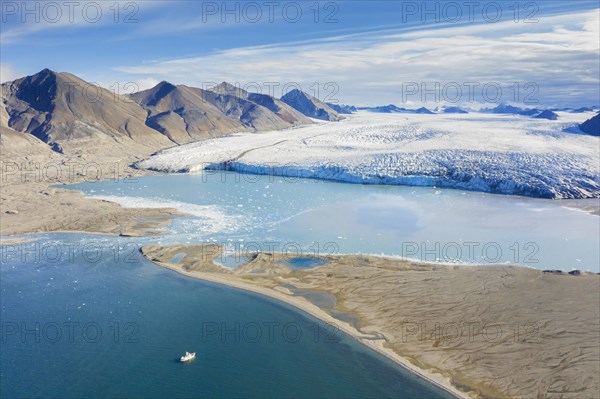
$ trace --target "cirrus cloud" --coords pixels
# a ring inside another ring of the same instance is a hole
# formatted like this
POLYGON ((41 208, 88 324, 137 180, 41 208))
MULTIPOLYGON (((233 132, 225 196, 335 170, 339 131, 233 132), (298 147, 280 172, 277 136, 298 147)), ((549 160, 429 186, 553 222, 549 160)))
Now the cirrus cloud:
MULTIPOLYGON (((296 82, 304 89, 317 86, 323 88, 327 82, 334 82, 340 87, 336 97, 343 102, 366 104, 399 103, 402 99, 402 89, 409 81, 432 88, 436 81, 442 85, 450 82, 486 84, 492 82, 507 88, 516 83, 521 87, 530 82, 538 86, 537 99, 541 104, 566 106, 598 102, 600 63, 598 56, 600 49, 600 25, 599 10, 580 12, 545 17, 535 24, 517 24, 512 21, 488 24, 425 29, 405 32, 373 32, 365 34, 334 37, 316 42, 301 42, 231 49, 207 55, 149 62, 145 64, 116 67, 118 72, 138 78, 146 76, 202 87, 207 82, 219 82, 224 80, 242 85, 251 83, 279 82, 281 87, 290 82, 296 82)), ((512 93, 501 100, 522 100, 522 96, 512 93)), ((421 96, 410 99, 419 103, 421 96)), ((472 98, 473 103, 483 98, 472 98)))

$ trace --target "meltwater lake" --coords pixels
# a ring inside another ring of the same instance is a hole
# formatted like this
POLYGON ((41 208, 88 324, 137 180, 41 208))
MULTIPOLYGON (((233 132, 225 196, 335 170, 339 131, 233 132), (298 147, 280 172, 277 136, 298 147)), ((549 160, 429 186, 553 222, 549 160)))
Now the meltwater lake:
MULTIPOLYGON (((201 174, 147 176, 128 181, 99 181, 69 186, 91 196, 96 196, 118 202, 125 206, 174 207, 193 216, 178 220, 167 228, 169 235, 153 240, 163 243, 191 243, 218 242, 237 255, 258 250, 271 250, 302 254, 350 254, 359 253, 393 256, 430 262, 478 264, 508 263, 543 269, 600 271, 600 225, 598 217, 574 208, 572 201, 557 201, 422 187, 347 184, 317 180, 241 174, 215 171, 201 174)), ((598 199, 578 200, 578 204, 600 204, 598 199)))

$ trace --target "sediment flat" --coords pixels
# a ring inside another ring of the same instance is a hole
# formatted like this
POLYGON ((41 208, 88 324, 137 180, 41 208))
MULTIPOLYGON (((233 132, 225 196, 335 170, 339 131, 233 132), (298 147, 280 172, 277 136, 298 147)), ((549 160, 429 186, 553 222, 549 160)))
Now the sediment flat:
POLYGON ((155 263, 188 276, 247 290, 285 302, 330 324, 431 382, 460 397, 569 398, 594 397, 600 389, 600 275, 587 273, 578 276, 514 266, 458 266, 423 264, 382 257, 353 255, 323 256, 327 264, 309 269, 290 269, 283 254, 253 253, 250 261, 234 270, 221 267, 213 262, 222 252, 213 245, 183 245, 167 246, 150 245, 142 248, 143 255, 155 263), (327 293, 336 298, 334 309, 321 308, 300 294, 307 291, 327 293), (352 325, 333 316, 331 310, 350 315, 358 322, 352 325), (187 254, 178 263, 169 263, 179 253, 187 254))
POLYGON ((52 156, 29 159, 21 158, 3 158, 0 185, 0 235, 5 236, 45 232, 75 232, 130 236, 164 235, 162 228, 169 225, 178 212, 171 208, 153 209, 135 208, 126 208, 109 201, 87 198, 81 192, 54 187, 63 184, 72 184, 85 181, 93 181, 93 176, 97 175, 107 179, 113 176, 123 180, 150 172, 133 170, 128 165, 134 160, 114 160, 110 158, 93 157, 94 162, 79 158, 71 159, 52 156), (92 177, 81 174, 86 168, 92 177))

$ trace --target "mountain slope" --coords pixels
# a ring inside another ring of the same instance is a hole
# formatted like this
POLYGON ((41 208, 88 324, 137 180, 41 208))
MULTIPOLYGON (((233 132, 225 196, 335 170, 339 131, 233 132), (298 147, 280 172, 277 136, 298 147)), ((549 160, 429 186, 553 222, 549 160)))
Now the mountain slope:
MULTIPOLYGON (((246 128, 259 131, 285 129, 291 127, 292 125, 267 108, 259 104, 237 96, 228 94, 221 94, 211 91, 205 91, 205 96, 207 100, 218 108, 228 117, 239 121, 246 128)), ((239 94, 246 96, 249 94, 241 91, 239 94)))
POLYGON ((210 91, 218 94, 234 96, 249 101, 266 108, 275 114, 284 121, 291 125, 309 124, 313 123, 310 119, 303 114, 287 104, 280 100, 268 95, 259 93, 250 93, 238 87, 232 85, 226 82, 222 82, 221 84, 210 89, 210 91))
POLYGON ((341 104, 335 104, 326 102, 325 104, 327 105, 334 110, 339 114, 351 114, 357 111, 358 110, 355 106, 351 105, 341 104))
POLYGON ((51 147, 31 134, 18 132, 12 129, 8 125, 8 121, 9 117, 4 104, 1 100, 0 103, 0 156, 5 160, 25 155, 29 157, 48 156, 52 156, 53 152, 51 147))
POLYGON ((344 118, 326 104, 304 92, 297 89, 294 89, 282 97, 281 100, 282 101, 305 115, 314 118, 329 121, 338 121, 344 118))
POLYGON ((210 92, 181 85, 176 86, 164 81, 153 88, 129 95, 134 101, 147 111, 147 117, 146 124, 150 127, 157 130, 178 144, 201 140, 247 130, 247 128, 240 121, 229 118, 216 106, 207 100, 210 92))
POLYGON ((449 107, 444 107, 442 112, 444 113, 453 114, 468 114, 468 111, 465 110, 459 107, 453 106, 449 107))
POLYGON ((146 113, 137 105, 107 90, 88 83, 69 73, 58 73, 45 69, 36 74, 2 84, 2 98, 8 117, 8 126, 16 131, 31 134, 60 152, 69 152, 104 148, 108 151, 118 150, 128 153, 132 151, 144 155, 151 153, 158 149, 174 145, 166 137, 145 125, 146 113))
POLYGON ((558 115, 555 113, 549 110, 545 110, 534 116, 534 118, 543 119, 553 120, 557 120, 558 119, 558 115))
POLYGON ((494 108, 489 109, 491 108, 482 109, 481 112, 487 112, 497 114, 516 114, 520 115, 527 111, 521 108, 505 104, 500 104, 494 108))
POLYGON ((225 93, 234 87, 224 83, 222 87, 217 87, 216 92, 162 82, 151 89, 125 96, 120 96, 68 73, 59 73, 45 69, 36 74, 2 84, 2 143, 5 150, 12 146, 16 153, 27 154, 31 146, 42 152, 46 145, 54 151, 69 154, 92 152, 121 156, 144 157, 158 150, 180 144, 236 133, 283 129, 302 124, 313 123, 310 119, 281 101, 268 96, 240 91, 234 95, 225 93))
POLYGON ((409 109, 403 108, 397 106, 393 104, 389 104, 389 105, 382 106, 368 107, 358 107, 359 110, 366 110, 370 112, 383 113, 403 113, 411 111, 409 109))
POLYGON ((410 109, 399 107, 393 104, 383 106, 367 107, 358 107, 358 110, 365 110, 370 112, 381 113, 393 113, 414 114, 435 114, 424 106, 418 109, 410 109))
POLYGON ((209 90, 181 85, 174 85, 163 81, 153 88, 129 96, 148 113, 146 125, 162 133, 178 144, 182 144, 227 135, 238 132, 245 132, 285 129, 300 124, 312 123, 309 119, 285 104, 269 96, 249 93, 225 82, 209 90))
POLYGON ((581 130, 586 133, 593 136, 600 136, 600 113, 590 119, 579 125, 580 129, 581 130))
POLYGON ((434 113, 425 107, 421 107, 421 108, 415 110, 414 112, 417 114, 434 114, 434 113))

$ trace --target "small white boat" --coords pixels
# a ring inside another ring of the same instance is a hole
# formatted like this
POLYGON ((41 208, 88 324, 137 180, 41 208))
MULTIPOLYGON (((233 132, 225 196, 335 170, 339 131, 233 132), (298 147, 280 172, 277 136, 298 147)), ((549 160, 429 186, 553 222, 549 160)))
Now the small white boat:
POLYGON ((196 355, 195 351, 194 353, 186 352, 185 355, 180 358, 180 361, 183 362, 188 362, 194 360, 196 356, 196 355))
POLYGON ((185 352, 185 355, 181 356, 181 361, 184 362, 189 362, 195 359, 196 357, 196 352, 191 353, 189 352, 185 352))

